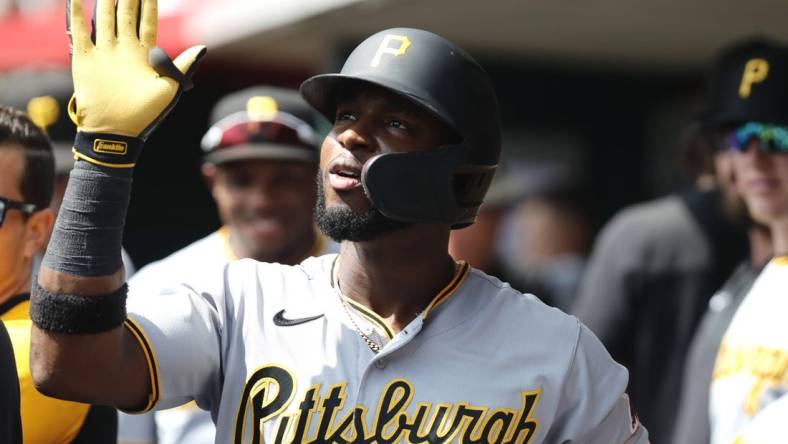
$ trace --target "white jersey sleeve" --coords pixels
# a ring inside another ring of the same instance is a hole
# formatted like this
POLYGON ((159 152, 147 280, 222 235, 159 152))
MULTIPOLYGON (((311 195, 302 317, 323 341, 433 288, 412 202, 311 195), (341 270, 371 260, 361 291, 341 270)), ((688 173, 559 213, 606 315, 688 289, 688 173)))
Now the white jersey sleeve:
POLYGON ((777 444, 785 442, 785 422, 788 417, 788 395, 784 395, 777 400, 774 401, 762 410, 747 424, 742 429, 735 441, 736 444, 777 444))
MULTIPOLYGON (((128 319, 125 325, 139 341, 145 353, 151 374, 151 396, 145 410, 170 408, 193 400, 205 410, 217 403, 219 398, 221 358, 221 340, 224 321, 221 304, 217 303, 216 295, 221 295, 222 291, 198 290, 182 283, 163 291, 157 295, 143 294, 136 295, 132 292, 128 305, 128 319)), ((220 273, 217 284, 222 285, 220 273)))
POLYGON ((628 377, 627 370, 614 361, 601 343, 582 323, 579 329, 577 344, 570 370, 567 374, 558 406, 555 425, 544 442, 598 444, 631 443, 648 443, 648 435, 633 412, 626 392, 628 377))

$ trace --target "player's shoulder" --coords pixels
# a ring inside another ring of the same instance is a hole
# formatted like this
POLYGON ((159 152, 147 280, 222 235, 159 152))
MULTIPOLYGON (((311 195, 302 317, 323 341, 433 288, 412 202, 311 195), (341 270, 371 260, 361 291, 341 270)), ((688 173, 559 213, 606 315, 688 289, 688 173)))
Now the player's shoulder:
POLYGON ((521 333, 531 337, 537 332, 548 334, 554 334, 553 338, 563 338, 569 343, 576 342, 581 324, 578 319, 544 303, 535 295, 521 292, 513 288, 510 284, 476 269, 471 269, 466 283, 468 295, 472 298, 478 299, 477 303, 481 305, 477 310, 483 321, 507 329, 513 334, 521 333))
POLYGON ((227 264, 227 272, 235 275, 240 274, 246 277, 253 275, 263 278, 279 279, 296 278, 311 280, 319 277, 323 277, 330 272, 337 254, 332 253, 305 258, 300 264, 291 265, 273 262, 263 262, 252 259, 241 259, 227 264))
POLYGON ((278 298, 286 296, 291 299, 306 298, 315 294, 329 282, 329 278, 336 254, 328 254, 321 256, 308 258, 296 265, 289 265, 278 263, 261 262, 251 259, 243 259, 227 264, 224 271, 223 281, 227 290, 232 294, 256 293, 260 292, 264 293, 267 299, 273 301, 278 298))
POLYGON ((174 270, 179 272, 180 274, 187 273, 192 269, 203 266, 216 261, 219 257, 222 261, 226 262, 227 260, 223 254, 223 244, 218 232, 214 232, 186 246, 159 260, 149 263, 136 272, 129 282, 139 281, 152 278, 161 275, 166 274, 174 270))
POLYGON ((666 225, 672 228, 685 225, 688 220, 689 216, 678 195, 669 195, 649 201, 631 205, 618 211, 606 225, 604 230, 618 234, 630 233, 647 235, 659 230, 666 225))
POLYGON ((671 195, 650 201, 633 205, 619 211, 601 230, 595 249, 607 251, 606 260, 616 260, 638 265, 643 261, 666 265, 679 265, 676 260, 688 263, 696 263, 705 260, 709 253, 708 245, 705 237, 681 197, 677 195, 671 195))

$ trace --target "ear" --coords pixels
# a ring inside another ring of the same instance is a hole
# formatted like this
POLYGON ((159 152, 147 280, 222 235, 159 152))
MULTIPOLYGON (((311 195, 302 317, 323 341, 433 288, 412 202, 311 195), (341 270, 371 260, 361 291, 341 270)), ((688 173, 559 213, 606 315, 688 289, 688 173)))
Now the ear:
POLYGON ((201 167, 201 172, 204 179, 208 187, 212 189, 216 181, 217 171, 218 169, 216 165, 211 163, 203 163, 201 167))
POLYGON ((201 172, 204 179, 211 193, 215 199, 215 194, 216 184, 218 180, 218 168, 215 164, 206 162, 202 164, 201 168, 201 172))
POLYGON ((32 257, 40 252, 44 251, 50 236, 54 221, 54 214, 50 208, 37 211, 28 217, 26 224, 25 252, 26 257, 32 257))

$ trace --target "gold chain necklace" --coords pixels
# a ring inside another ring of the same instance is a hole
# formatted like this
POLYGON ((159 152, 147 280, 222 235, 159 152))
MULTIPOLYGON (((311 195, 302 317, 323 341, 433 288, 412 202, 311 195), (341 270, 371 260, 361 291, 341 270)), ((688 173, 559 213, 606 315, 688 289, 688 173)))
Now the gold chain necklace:
POLYGON ((357 333, 372 351, 375 354, 379 353, 382 347, 375 341, 362 331, 351 311, 349 305, 342 294, 337 277, 336 267, 338 260, 338 255, 332 266, 332 271, 331 282, 337 296, 347 316, 351 322, 357 333))
POLYGON ((356 331, 362 339, 375 354, 379 353, 382 347, 375 341, 362 331, 351 312, 349 306, 342 295, 337 287, 337 294, 344 309, 347 315, 354 327, 356 331))
MULTIPOLYGON (((366 334, 365 334, 356 321, 346 300, 341 291, 338 278, 338 268, 339 256, 337 256, 332 264, 331 273, 331 284, 345 312, 355 329, 357 333, 368 346, 375 354, 379 353, 382 348, 383 347, 366 334)), ((460 263, 455 263, 455 275, 461 267, 460 263)), ((421 315, 425 310, 423 310, 416 314, 416 318, 421 315)))

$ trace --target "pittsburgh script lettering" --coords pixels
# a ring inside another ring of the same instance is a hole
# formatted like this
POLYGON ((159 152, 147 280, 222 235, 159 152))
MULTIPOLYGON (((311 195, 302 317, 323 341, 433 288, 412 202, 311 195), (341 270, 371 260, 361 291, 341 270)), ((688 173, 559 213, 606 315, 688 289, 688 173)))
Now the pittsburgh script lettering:
POLYGON ((453 403, 413 402, 415 390, 412 384, 404 379, 392 379, 382 391, 373 410, 358 404, 338 417, 347 400, 345 383, 332 385, 321 393, 320 384, 312 385, 299 401, 295 399, 296 384, 291 372, 275 366, 267 366, 255 372, 246 384, 236 420, 235 443, 262 443, 263 424, 274 420, 274 432, 271 437, 274 444, 329 443, 344 444, 445 443, 526 444, 531 442, 539 425, 533 414, 539 401, 541 390, 521 391, 519 409, 512 409, 473 405, 465 402, 453 403), (298 406, 296 410, 283 413, 290 404, 298 406))

